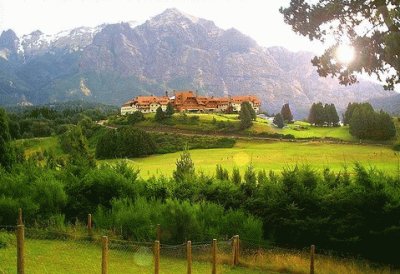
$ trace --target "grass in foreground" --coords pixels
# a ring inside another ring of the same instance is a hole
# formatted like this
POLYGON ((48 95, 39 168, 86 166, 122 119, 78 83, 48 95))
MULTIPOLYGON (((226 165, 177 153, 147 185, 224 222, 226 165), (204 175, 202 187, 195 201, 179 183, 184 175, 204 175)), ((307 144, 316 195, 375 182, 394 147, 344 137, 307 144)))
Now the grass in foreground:
MULTIPOLYGON (((101 273, 101 246, 90 243, 83 243, 71 241, 47 240, 26 240, 25 247, 25 259, 26 273, 38 274, 47 273, 64 273, 68 274, 75 273, 101 273)), ((154 273, 153 257, 151 249, 143 247, 135 252, 123 250, 109 249, 109 273, 154 273)), ((178 258, 163 256, 161 249, 160 269, 160 273, 165 274, 169 274, 186 273, 186 261, 184 257, 178 258)), ((15 246, 0 249, 0 273, 16 273, 16 250, 15 246)), ((218 264, 218 273, 229 274, 256 274, 267 273, 264 271, 242 267, 232 268, 231 266, 218 264)), ((203 262, 193 261, 192 272, 200 274, 207 273, 211 273, 211 263, 203 262)))
MULTIPOLYGON (((59 240, 34 240, 28 239, 25 243, 25 259, 26 273, 69 273, 101 273, 101 246, 88 242, 63 241, 59 240)), ((287 273, 309 273, 309 258, 307 253, 277 250, 260 251, 249 254, 242 254, 240 267, 232 267, 226 264, 218 264, 217 269, 219 274, 236 274, 287 273)), ((109 273, 153 273, 153 261, 151 248, 140 248, 134 252, 110 248, 109 253, 109 273)), ((315 262, 315 269, 317 273, 397 273, 387 268, 373 268, 363 262, 348 260, 340 260, 332 257, 316 255, 315 262)), ((160 273, 169 274, 186 273, 186 261, 184 252, 177 257, 170 257, 163 254, 161 249, 160 273)), ((16 249, 14 245, 0 249, 0 273, 16 273, 16 249)), ((211 262, 201 262, 193 260, 192 273, 211 273, 211 262)), ((229 254, 225 254, 219 259, 229 260, 229 254)))

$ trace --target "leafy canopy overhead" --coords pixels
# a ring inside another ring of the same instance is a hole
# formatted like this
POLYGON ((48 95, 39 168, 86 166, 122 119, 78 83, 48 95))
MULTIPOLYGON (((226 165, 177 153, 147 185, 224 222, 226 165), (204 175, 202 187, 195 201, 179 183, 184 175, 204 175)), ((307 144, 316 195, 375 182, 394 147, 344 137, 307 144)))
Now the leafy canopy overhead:
POLYGON ((400 0, 321 0, 315 1, 291 0, 289 7, 280 9, 286 23, 292 26, 294 31, 313 40, 318 40, 326 42, 333 38, 335 42, 319 57, 314 57, 312 62, 317 69, 320 76, 331 75, 338 78, 341 84, 348 85, 357 82, 356 73, 366 72, 370 75, 376 75, 380 81, 385 81, 385 89, 393 89, 395 84, 400 84, 400 0), (354 60, 349 64, 340 63, 335 57, 336 49, 343 44, 353 45, 355 53, 354 60))

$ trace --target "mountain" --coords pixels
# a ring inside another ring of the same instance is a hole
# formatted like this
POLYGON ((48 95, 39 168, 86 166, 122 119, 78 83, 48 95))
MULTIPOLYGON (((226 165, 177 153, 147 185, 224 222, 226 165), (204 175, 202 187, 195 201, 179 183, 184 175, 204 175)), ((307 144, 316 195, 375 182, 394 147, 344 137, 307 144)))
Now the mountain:
POLYGON ((191 16, 174 9, 169 9, 138 26, 135 22, 103 25, 95 28, 79 28, 50 36, 38 31, 18 38, 12 30, 3 32, 0 37, 0 104, 13 104, 22 102, 35 104, 79 99, 118 105, 130 98, 142 94, 164 95, 165 90, 178 89, 192 89, 209 96, 216 96, 246 94, 255 94, 261 98, 263 109, 269 112, 277 112, 284 103, 289 103, 296 117, 305 117, 311 104, 317 101, 333 103, 342 111, 350 101, 363 101, 375 98, 385 98, 391 96, 393 92, 384 91, 378 84, 360 80, 359 84, 347 87, 339 85, 335 79, 319 77, 311 63, 312 54, 307 52, 292 52, 280 47, 267 48, 261 47, 251 38, 234 29, 222 30, 211 21, 191 16))

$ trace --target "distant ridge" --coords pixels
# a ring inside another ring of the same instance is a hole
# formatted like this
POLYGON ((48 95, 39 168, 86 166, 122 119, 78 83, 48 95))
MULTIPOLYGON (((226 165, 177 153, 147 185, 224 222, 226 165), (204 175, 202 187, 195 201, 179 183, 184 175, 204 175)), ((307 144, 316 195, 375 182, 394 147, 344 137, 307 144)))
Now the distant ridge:
POLYGON ((0 36, 0 105, 16 104, 21 102, 37 104, 73 100, 75 99, 119 105, 133 96, 149 94, 162 95, 166 89, 186 89, 197 90, 200 94, 212 96, 251 94, 258 96, 262 102, 263 110, 273 113, 277 112, 284 103, 289 103, 296 118, 303 118, 307 116, 310 105, 314 102, 334 103, 339 110, 343 110, 349 102, 370 100, 374 98, 386 98, 395 94, 374 83, 360 80, 359 84, 348 87, 340 86, 335 79, 319 77, 310 62, 312 54, 307 52, 291 52, 282 47, 264 48, 260 46, 251 38, 234 29, 222 30, 211 21, 185 14, 176 9, 169 9, 139 25, 134 22, 114 24, 105 24, 95 28, 82 27, 49 36, 39 31, 18 38, 12 30, 4 31, 0 36))

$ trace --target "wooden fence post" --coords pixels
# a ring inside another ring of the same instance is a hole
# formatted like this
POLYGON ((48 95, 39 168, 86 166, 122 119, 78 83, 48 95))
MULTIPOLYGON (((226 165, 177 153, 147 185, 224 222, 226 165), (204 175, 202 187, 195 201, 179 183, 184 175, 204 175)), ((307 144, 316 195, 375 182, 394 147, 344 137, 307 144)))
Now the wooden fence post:
POLYGON ((314 274, 314 261, 315 249, 315 245, 311 245, 310 256, 310 274, 314 274))
POLYGON ((192 252, 191 241, 187 241, 187 274, 191 274, 192 272, 192 252))
POLYGON ((238 265, 239 264, 240 256, 240 240, 239 235, 234 236, 236 237, 236 247, 235 251, 236 249, 235 256, 235 265, 238 265))
POLYGON ((160 242, 157 240, 156 239, 154 246, 154 272, 155 274, 159 274, 160 262, 160 242))
POLYGON ((236 235, 232 237, 232 265, 235 266, 236 262, 236 252, 237 242, 236 235))
POLYGON ((217 247, 217 240, 215 239, 213 239, 212 246, 212 274, 216 274, 217 272, 216 268, 217 254, 216 256, 217 250, 216 251, 217 247))
POLYGON ((107 236, 103 236, 102 239, 102 274, 108 274, 108 238, 107 236))
POLYGON ((90 214, 88 214, 87 226, 88 232, 88 236, 92 236, 92 215, 90 214))
POLYGON ((156 228, 157 232, 156 230, 157 235, 156 236, 156 240, 160 242, 161 234, 161 228, 160 224, 157 224, 157 230, 156 228))
POLYGON ((23 223, 22 210, 20 207, 18 211, 18 216, 17 225, 23 225, 23 223))
POLYGON ((22 274, 26 273, 24 271, 24 225, 20 224, 18 225, 17 226, 17 272, 18 274, 22 274))

